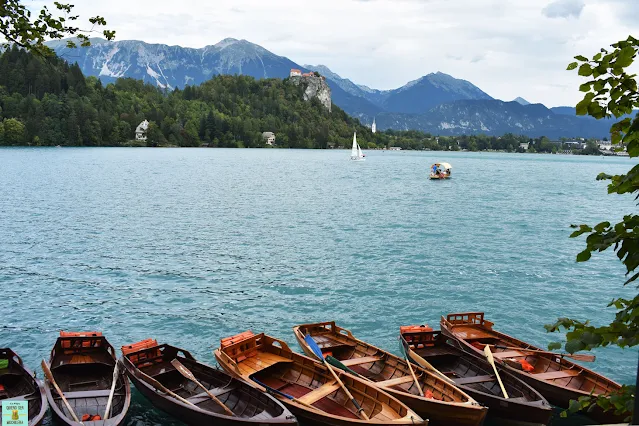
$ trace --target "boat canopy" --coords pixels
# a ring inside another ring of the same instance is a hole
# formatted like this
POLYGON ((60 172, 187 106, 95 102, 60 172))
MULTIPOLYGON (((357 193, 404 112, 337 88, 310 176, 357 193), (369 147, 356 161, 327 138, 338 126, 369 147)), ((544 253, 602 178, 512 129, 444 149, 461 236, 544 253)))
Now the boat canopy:
POLYGON ((452 166, 448 163, 447 163, 443 162, 445 163, 440 163, 441 166, 445 169, 452 169, 452 166))

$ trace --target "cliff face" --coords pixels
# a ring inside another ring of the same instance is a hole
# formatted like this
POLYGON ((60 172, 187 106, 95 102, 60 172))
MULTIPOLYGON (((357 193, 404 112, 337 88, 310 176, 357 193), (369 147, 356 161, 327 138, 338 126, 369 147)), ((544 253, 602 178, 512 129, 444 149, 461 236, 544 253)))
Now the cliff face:
POLYGON ((305 101, 309 101, 314 98, 317 98, 328 111, 331 112, 331 107, 332 103, 331 96, 331 90, 325 80, 319 77, 313 76, 294 76, 289 78, 294 85, 302 85, 305 87, 304 98, 305 101))

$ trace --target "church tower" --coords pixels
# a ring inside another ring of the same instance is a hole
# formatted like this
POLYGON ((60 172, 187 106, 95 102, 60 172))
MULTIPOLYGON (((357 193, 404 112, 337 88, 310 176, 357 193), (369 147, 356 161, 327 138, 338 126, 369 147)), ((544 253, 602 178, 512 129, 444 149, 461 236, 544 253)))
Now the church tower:
POLYGON ((374 120, 372 124, 371 129, 372 133, 375 134, 376 132, 376 126, 375 117, 374 120))

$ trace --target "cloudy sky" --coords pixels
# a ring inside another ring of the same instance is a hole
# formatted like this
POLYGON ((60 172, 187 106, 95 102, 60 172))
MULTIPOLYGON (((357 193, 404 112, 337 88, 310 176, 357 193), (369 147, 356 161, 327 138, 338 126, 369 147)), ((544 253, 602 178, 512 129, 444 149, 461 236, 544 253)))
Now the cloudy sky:
MULTIPOLYGON (((566 66, 576 54, 591 55, 614 42, 632 35, 639 38, 639 0, 324 0, 320 1, 298 0, 110 0, 106 2, 77 0, 75 9, 83 19, 98 14, 107 18, 110 29, 116 30, 118 40, 134 39, 190 47, 204 47, 228 37, 248 40, 301 64, 324 64, 337 73, 357 83, 380 89, 393 89, 430 72, 441 71, 470 81, 492 96, 506 101, 521 96, 531 102, 540 102, 549 106, 574 105, 580 98, 578 90, 580 79, 572 72, 565 71, 566 66)), ((32 1, 32 6, 51 2, 32 1)))

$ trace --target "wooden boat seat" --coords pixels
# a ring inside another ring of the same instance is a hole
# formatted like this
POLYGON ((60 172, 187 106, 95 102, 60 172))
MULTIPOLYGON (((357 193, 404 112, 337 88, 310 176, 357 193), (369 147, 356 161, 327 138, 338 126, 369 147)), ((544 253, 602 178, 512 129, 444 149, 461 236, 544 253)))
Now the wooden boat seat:
POLYGON ((552 380, 562 378, 573 377, 579 375, 581 371, 573 370, 563 370, 559 371, 555 371, 543 373, 533 374, 534 377, 543 380, 552 380))
POLYGON ((516 357, 520 357, 525 356, 525 355, 518 351, 514 350, 513 351, 493 352, 493 357, 499 359, 509 358, 516 357))
POLYGON ((244 376, 245 375, 250 376, 250 375, 263 370, 278 363, 289 363, 293 362, 292 360, 269 352, 258 352, 256 355, 249 357, 238 363, 238 367, 244 376))
POLYGON ((483 339, 490 338, 497 338, 494 334, 477 328, 473 326, 455 326, 453 329, 453 334, 463 340, 483 339))
POLYGON ((313 336, 313 337, 317 344, 320 349, 326 350, 343 347, 351 348, 357 346, 353 343, 344 342, 333 337, 332 334, 321 334, 313 336))
POLYGON ((425 358, 429 358, 434 357, 452 355, 457 355, 460 351, 447 345, 443 345, 441 346, 427 347, 425 348, 413 349, 417 354, 425 358))
POLYGON ((370 356, 368 357, 361 357, 345 360, 341 360, 341 363, 346 366, 352 366, 380 361, 381 359, 380 357, 376 356, 370 356))
MULTIPOLYGON (((64 392, 65 398, 70 399, 95 398, 106 397, 107 399, 110 394, 110 389, 106 389, 104 390, 82 391, 68 392, 64 392)), ((125 394, 122 393, 117 393, 113 393, 120 396, 125 394)), ((55 399, 59 399, 59 395, 58 397, 55 399)))
POLYGON ((402 376, 395 378, 386 380, 378 382, 375 383, 376 386, 389 387, 414 381, 413 377, 411 376, 402 376))
POLYGON ((461 378, 454 378, 452 379, 456 385, 464 385, 476 383, 480 383, 492 381, 496 379, 497 378, 493 375, 484 375, 480 376, 476 376, 461 378))
POLYGON ((308 393, 297 399, 302 402, 308 404, 312 404, 318 401, 336 391, 342 387, 335 381, 331 381, 308 393))
MULTIPOLYGON (((210 401, 211 397, 205 392, 200 393, 187 398, 186 399, 192 403, 196 405, 205 401, 210 401)), ((214 396, 218 397, 223 394, 230 392, 236 389, 238 387, 235 385, 224 388, 215 388, 208 391, 214 396)))

